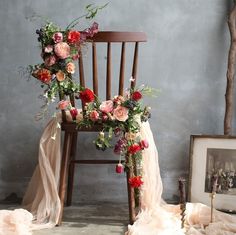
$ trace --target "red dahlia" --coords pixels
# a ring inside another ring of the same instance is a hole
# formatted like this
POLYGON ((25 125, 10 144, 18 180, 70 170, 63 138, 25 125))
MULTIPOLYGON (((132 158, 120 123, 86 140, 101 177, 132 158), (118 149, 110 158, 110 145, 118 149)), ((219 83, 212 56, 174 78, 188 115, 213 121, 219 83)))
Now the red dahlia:
POLYGON ((134 188, 138 188, 143 184, 142 177, 140 176, 134 176, 136 177, 131 177, 129 180, 129 182, 130 186, 134 188))
POLYGON ((79 98, 85 103, 89 103, 93 101, 94 101, 95 97, 93 91, 87 88, 84 89, 84 90, 80 92, 79 98))
POLYGON ((128 153, 133 155, 142 150, 139 144, 134 144, 128 147, 128 153))
POLYGON ((136 91, 132 93, 131 98, 132 100, 137 101, 141 99, 142 97, 142 93, 140 91, 136 91))
POLYGON ((69 31, 67 37, 67 38, 68 43, 74 44, 78 42, 80 39, 80 32, 76 31, 69 31))
POLYGON ((36 76, 40 81, 44 83, 49 84, 51 80, 51 72, 49 70, 42 68, 43 69, 39 69, 37 72, 36 76))

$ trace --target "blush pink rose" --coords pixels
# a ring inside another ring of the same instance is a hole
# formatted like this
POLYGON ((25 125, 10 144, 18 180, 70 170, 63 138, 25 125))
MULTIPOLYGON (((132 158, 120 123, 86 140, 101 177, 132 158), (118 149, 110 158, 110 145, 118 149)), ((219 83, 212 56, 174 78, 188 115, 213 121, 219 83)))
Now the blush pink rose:
POLYGON ((52 38, 55 43, 58 43, 63 41, 63 34, 61 32, 57 32, 53 34, 52 38))
POLYGON ((111 100, 106 100, 108 101, 103 101, 99 107, 99 108, 102 112, 107 113, 112 112, 113 108, 113 101, 111 100))
POLYGON ((67 59, 65 58, 69 57, 70 53, 70 46, 65 42, 60 42, 56 44, 55 43, 54 50, 56 55, 61 59, 67 59))
POLYGON ((67 109, 70 105, 70 101, 66 100, 62 100, 58 103, 58 107, 60 110, 64 110, 67 109))
POLYGON ((129 110, 125 107, 119 105, 119 106, 116 107, 113 112, 113 115, 115 118, 116 119, 119 121, 122 121, 123 122, 127 120, 128 118, 128 114, 129 110))
POLYGON ((74 74, 75 72, 75 67, 74 63, 70 62, 66 64, 66 71, 71 74, 74 74))
POLYGON ((46 57, 44 62, 47 67, 49 67, 55 64, 56 62, 56 57, 52 55, 47 57, 46 57))
POLYGON ((93 110, 90 114, 89 116, 91 120, 95 122, 96 121, 99 119, 99 113, 95 110, 93 110))

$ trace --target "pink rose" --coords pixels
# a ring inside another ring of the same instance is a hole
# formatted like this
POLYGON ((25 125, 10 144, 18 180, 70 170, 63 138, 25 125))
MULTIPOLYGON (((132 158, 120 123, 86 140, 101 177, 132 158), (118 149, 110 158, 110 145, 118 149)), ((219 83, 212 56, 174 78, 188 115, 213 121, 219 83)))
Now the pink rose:
POLYGON ((149 144, 147 140, 141 140, 139 146, 140 144, 140 146, 142 149, 150 147, 149 146, 149 144))
POLYGON ((44 62, 47 67, 49 67, 55 64, 56 62, 56 57, 52 55, 46 57, 44 62))
POLYGON ((113 109, 113 101, 111 100, 106 100, 108 101, 103 101, 99 107, 99 108, 102 112, 107 113, 111 112, 113 109))
POLYGON ((53 50, 53 46, 52 45, 48 45, 44 48, 44 52, 47 53, 51 53, 53 50))
POLYGON ((89 116, 91 120, 95 122, 96 121, 99 119, 99 113, 95 110, 93 110, 90 114, 89 116))
POLYGON ((65 42, 60 42, 56 44, 55 43, 54 50, 56 55, 61 59, 67 59, 65 58, 69 57, 70 53, 70 46, 65 42))
POLYGON ((68 108, 69 105, 70 107, 70 101, 68 100, 62 100, 58 103, 58 107, 60 110, 64 110, 68 108))
POLYGON ((53 34, 52 38, 56 44, 57 43, 64 41, 63 40, 63 34, 61 32, 57 32, 53 34))
POLYGON ((75 67, 74 63, 70 62, 66 64, 66 71, 71 74, 74 74, 75 72, 75 67))
POLYGON ((125 107, 119 105, 119 106, 116 107, 113 112, 113 115, 115 118, 116 119, 119 121, 122 121, 123 122, 127 120, 128 118, 128 114, 129 110, 125 107))

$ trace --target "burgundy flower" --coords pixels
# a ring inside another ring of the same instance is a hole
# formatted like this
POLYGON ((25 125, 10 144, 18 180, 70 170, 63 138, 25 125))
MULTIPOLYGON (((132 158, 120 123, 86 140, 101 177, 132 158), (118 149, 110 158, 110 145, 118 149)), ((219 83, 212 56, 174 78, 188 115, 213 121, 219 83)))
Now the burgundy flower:
POLYGON ((93 91, 87 88, 86 88, 82 91, 81 91, 79 96, 81 100, 85 103, 88 103, 94 101, 95 97, 93 91))
POLYGON ((120 174, 121 173, 122 173, 124 168, 122 164, 120 163, 116 165, 116 173, 120 174))
POLYGON ((142 177, 140 176, 134 176, 136 177, 131 177, 129 180, 129 182, 130 186, 134 188, 138 188, 143 184, 142 177))
POLYGON ((127 143, 128 142, 124 139, 119 139, 116 144, 114 148, 114 153, 120 155, 121 151, 123 150, 127 143))
POLYGON ((70 108, 70 113, 73 119, 74 120, 75 120, 78 114, 78 110, 76 108, 72 108, 71 110, 70 108))
POLYGON ((141 140, 140 142, 140 146, 142 149, 150 147, 149 146, 149 144, 147 140, 141 140))
POLYGON ((128 147, 128 153, 133 155, 142 150, 140 146, 141 145, 135 144, 134 144, 128 147))
POLYGON ((131 98, 132 100, 137 101, 141 99, 142 97, 142 93, 138 91, 136 91, 132 93, 131 98))

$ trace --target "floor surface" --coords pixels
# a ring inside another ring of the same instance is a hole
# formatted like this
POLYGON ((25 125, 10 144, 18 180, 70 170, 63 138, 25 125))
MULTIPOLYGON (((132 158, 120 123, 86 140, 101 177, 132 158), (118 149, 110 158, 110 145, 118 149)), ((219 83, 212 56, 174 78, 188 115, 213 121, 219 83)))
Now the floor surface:
MULTIPOLYGON (((88 205, 80 204, 73 206, 69 207, 65 207, 64 211, 63 222, 61 226, 50 229, 46 229, 35 231, 34 230, 33 235, 51 235, 49 234, 58 235, 84 235, 82 234, 91 235, 123 235, 127 229, 128 221, 128 205, 122 204, 121 205, 115 204, 117 205, 111 204, 103 203, 101 204, 88 205)), ((0 209, 8 209, 9 207, 5 205, 0 205, 0 209)))

